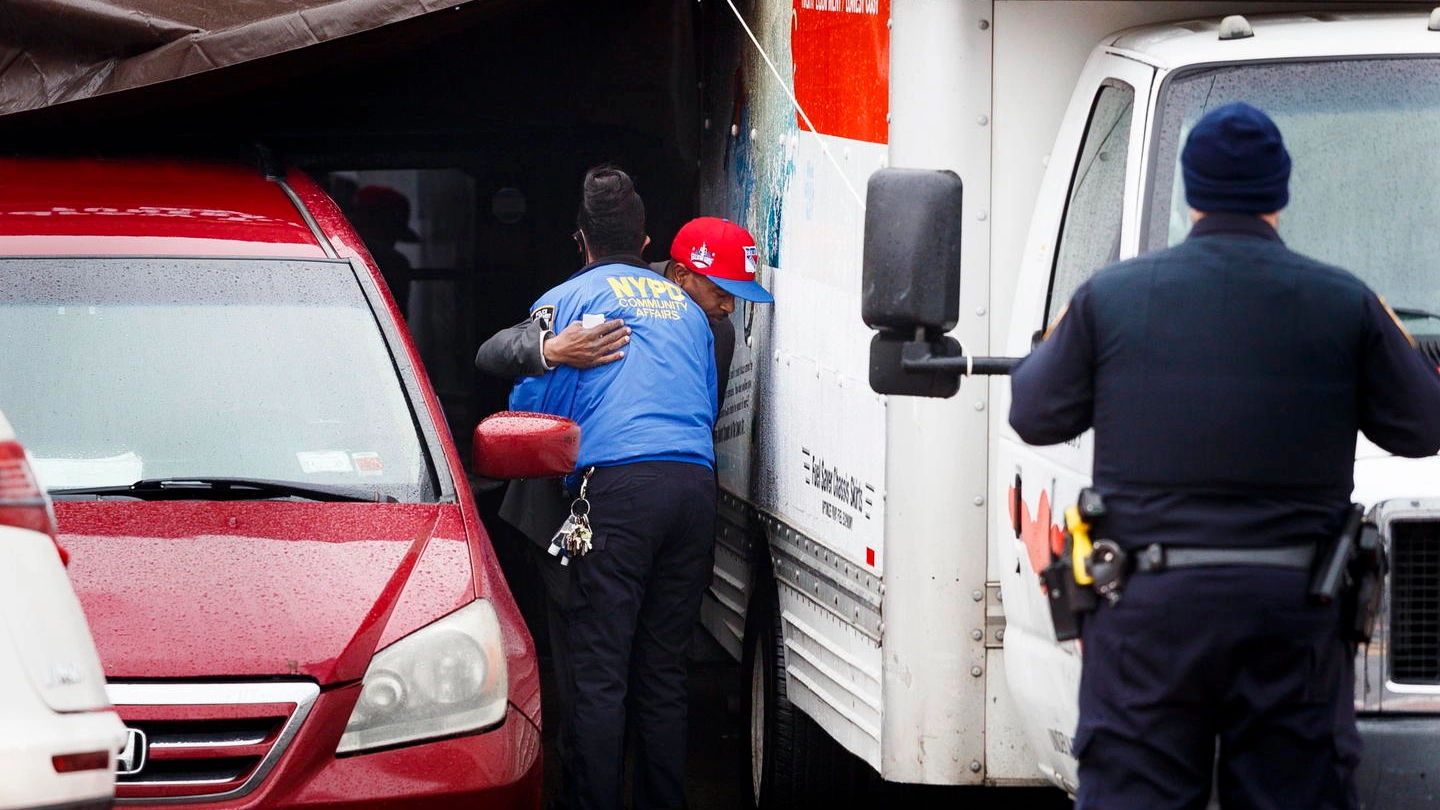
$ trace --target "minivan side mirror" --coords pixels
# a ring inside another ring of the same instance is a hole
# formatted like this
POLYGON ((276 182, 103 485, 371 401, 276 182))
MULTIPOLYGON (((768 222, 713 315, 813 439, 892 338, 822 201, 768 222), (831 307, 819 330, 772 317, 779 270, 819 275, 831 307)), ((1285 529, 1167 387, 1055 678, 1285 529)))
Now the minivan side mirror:
POLYGON ((861 314, 865 324, 878 332, 871 341, 869 378, 872 390, 882 394, 949 398, 958 392, 962 374, 1006 374, 1015 361, 1010 358, 965 357, 958 342, 944 334, 958 323, 961 274, 961 237, 963 182, 949 170, 886 168, 875 171, 868 180, 864 232, 861 314))
POLYGON ((567 475, 575 470, 580 442, 580 428, 574 421, 553 415, 514 411, 502 411, 483 420, 475 427, 472 444, 472 460, 476 475, 497 479, 542 478, 567 475))

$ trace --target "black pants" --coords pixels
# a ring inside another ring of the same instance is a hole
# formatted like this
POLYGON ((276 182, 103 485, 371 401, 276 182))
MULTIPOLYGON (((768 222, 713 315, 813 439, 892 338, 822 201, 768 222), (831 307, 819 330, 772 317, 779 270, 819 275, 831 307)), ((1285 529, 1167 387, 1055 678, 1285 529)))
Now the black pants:
POLYGON ((713 564, 716 484, 711 468, 676 462, 644 462, 596 470, 588 487, 594 536, 592 552, 571 562, 570 581, 562 615, 566 644, 564 669, 569 670, 569 710, 563 733, 569 759, 569 794, 571 810, 618 810, 622 805, 625 733, 628 720, 636 746, 633 805, 638 810, 683 810, 687 735, 687 659, 689 646, 713 564))
POLYGON ((1308 574, 1300 571, 1235 567, 1180 570, 1132 576, 1120 603, 1089 615, 1084 626, 1079 725, 1073 749, 1079 761, 1078 810, 1204 810, 1214 781, 1224 810, 1351 810, 1359 806, 1353 777, 1361 749, 1353 708, 1353 649, 1340 635, 1338 607, 1313 605, 1307 598, 1308 574))
MULTIPOLYGON (((557 806, 568 810, 572 745, 569 738, 570 731, 566 719, 572 710, 574 682, 563 610, 569 588, 570 570, 537 543, 526 543, 544 589, 545 630, 551 667, 550 673, 554 704, 546 710, 547 722, 553 722, 556 730, 555 751, 558 768, 557 806)), ((564 518, 558 516, 553 522, 557 527, 564 518)))

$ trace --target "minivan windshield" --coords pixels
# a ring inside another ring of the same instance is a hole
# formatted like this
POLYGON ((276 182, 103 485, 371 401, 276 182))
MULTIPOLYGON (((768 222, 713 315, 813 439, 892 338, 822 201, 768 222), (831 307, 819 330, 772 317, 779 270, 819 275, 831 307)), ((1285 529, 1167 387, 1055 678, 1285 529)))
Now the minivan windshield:
POLYGON ((433 477, 399 374, 353 270, 346 262, 237 259, 106 258, 0 259, 0 407, 30 453, 42 484, 52 491, 128 486, 139 481, 191 482, 195 499, 209 498, 200 483, 224 478, 270 483, 268 487, 238 489, 223 481, 226 497, 253 491, 259 497, 304 496, 305 488, 401 501, 435 500, 433 477))
POLYGON ((1277 123, 1293 160, 1289 204, 1280 214, 1279 234, 1291 249, 1355 273, 1397 310, 1414 334, 1440 335, 1440 165, 1434 154, 1440 124, 1440 66, 1428 57, 1255 64, 1207 68, 1169 78, 1162 92, 1157 123, 1158 141, 1144 251, 1182 242, 1191 227, 1178 165, 1180 148, 1193 125, 1206 111, 1233 101, 1244 101, 1266 111, 1277 123))

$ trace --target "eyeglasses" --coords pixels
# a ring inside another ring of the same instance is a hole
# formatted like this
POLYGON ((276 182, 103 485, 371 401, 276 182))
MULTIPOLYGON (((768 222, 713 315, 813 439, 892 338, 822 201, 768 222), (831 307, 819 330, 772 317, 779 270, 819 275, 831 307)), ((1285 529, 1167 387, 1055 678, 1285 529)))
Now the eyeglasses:
POLYGON ((584 233, 578 229, 571 235, 572 240, 576 243, 578 250, 583 253, 585 249, 584 233))

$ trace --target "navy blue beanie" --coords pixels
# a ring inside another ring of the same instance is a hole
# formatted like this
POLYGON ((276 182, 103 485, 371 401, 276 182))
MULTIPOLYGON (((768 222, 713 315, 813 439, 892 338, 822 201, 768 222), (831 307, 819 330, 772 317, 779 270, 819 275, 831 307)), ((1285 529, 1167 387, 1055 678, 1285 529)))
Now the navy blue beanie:
POLYGON ((1292 164, 1278 128, 1266 114, 1242 101, 1221 106, 1205 114, 1190 132, 1181 156, 1187 203, 1191 208, 1204 212, 1271 213, 1284 208, 1288 202, 1288 182, 1292 164))

